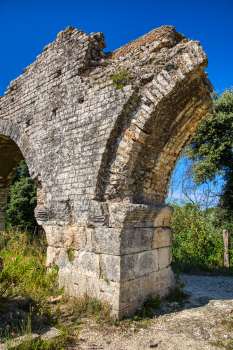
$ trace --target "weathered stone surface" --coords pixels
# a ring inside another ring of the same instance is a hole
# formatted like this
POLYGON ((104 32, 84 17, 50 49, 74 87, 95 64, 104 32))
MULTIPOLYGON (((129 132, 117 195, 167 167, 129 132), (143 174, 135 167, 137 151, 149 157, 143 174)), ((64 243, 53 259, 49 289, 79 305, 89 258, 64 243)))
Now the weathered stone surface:
POLYGON ((173 230, 170 228, 166 228, 158 227, 153 230, 153 234, 152 249, 166 247, 171 246, 173 241, 173 230))
POLYGON ((158 259, 159 269, 163 269, 169 265, 170 265, 172 259, 172 255, 170 247, 165 247, 167 248, 161 248, 157 249, 158 253, 158 259))
MULTIPOLYGON (((120 303, 120 309, 121 311, 125 310, 125 314, 130 314, 130 309, 136 311, 132 306, 133 304, 137 308, 140 304, 142 300, 146 300, 150 296, 155 297, 158 293, 162 297, 170 291, 173 286, 174 282, 174 278, 173 273, 170 267, 167 268, 130 280, 121 284, 120 303)), ((124 312, 121 312, 123 316, 124 312)))
POLYGON ((92 33, 88 35, 83 31, 70 27, 60 33, 54 42, 46 46, 35 62, 25 69, 22 75, 10 83, 4 97, 0 97, 0 208, 6 204, 8 190, 17 164, 21 159, 25 158, 32 178, 38 183, 36 219, 44 227, 49 246, 47 260, 48 268, 56 263, 59 267, 59 285, 66 285, 66 291, 71 295, 80 295, 85 292, 91 295, 110 302, 113 312, 120 317, 126 312, 131 312, 149 295, 162 294, 171 287, 173 282, 171 269, 167 271, 171 258, 172 231, 169 227, 173 208, 164 205, 173 169, 200 122, 211 112, 212 104, 210 97, 212 86, 204 70, 207 65, 207 58, 199 42, 191 41, 170 26, 163 26, 113 52, 104 53, 105 43, 103 33, 92 33), (72 259, 67 258, 70 247, 74 249, 72 259), (123 76, 117 85, 112 80, 123 76))

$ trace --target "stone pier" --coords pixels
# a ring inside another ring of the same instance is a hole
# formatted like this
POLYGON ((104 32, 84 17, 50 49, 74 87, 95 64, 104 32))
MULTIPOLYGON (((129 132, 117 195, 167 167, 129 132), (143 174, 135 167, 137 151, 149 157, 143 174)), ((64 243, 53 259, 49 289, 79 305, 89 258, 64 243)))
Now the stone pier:
POLYGON ((199 42, 190 40, 170 26, 163 26, 135 40, 113 52, 102 52, 106 46, 103 33, 92 33, 88 35, 83 31, 70 27, 59 33, 57 39, 45 47, 35 62, 26 68, 21 76, 11 82, 4 97, 0 97, 0 208, 4 206, 7 194, 17 163, 22 159, 26 160, 32 179, 38 183, 37 204, 35 215, 39 224, 43 225, 48 242, 47 266, 59 265, 59 286, 65 285, 66 294, 79 297, 85 293, 110 303, 113 314, 120 318, 124 315, 132 315, 147 297, 168 294, 174 284, 173 274, 170 267, 171 257, 172 232, 170 221, 173 209, 165 204, 171 175, 184 149, 191 139, 199 123, 211 113, 212 103, 210 96, 212 86, 205 71, 208 60, 199 42))

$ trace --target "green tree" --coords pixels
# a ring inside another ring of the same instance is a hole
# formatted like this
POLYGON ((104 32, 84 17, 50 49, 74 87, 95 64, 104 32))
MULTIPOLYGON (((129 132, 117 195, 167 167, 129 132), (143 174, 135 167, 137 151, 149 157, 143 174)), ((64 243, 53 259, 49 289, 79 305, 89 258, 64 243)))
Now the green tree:
POLYGON ((215 181, 218 175, 222 175, 224 183, 220 197, 220 207, 225 208, 231 211, 233 210, 233 88, 228 88, 220 95, 216 92, 212 94, 213 104, 213 114, 206 118, 198 128, 197 133, 188 147, 185 152, 185 157, 193 161, 192 169, 195 182, 200 184, 209 181, 215 181))
POLYGON ((17 167, 15 178, 13 179, 11 187, 8 196, 7 205, 3 209, 7 214, 7 223, 14 225, 26 225, 28 224, 33 226, 37 225, 36 221, 34 217, 34 210, 36 206, 37 202, 36 192, 37 188, 37 184, 31 180, 27 166, 25 160, 22 160, 17 167))

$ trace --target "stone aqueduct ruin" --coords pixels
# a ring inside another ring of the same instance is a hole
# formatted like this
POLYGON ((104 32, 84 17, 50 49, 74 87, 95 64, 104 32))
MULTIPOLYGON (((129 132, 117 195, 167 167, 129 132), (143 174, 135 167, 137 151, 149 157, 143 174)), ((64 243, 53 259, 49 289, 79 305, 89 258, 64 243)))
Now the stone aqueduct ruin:
POLYGON ((86 292, 90 295, 109 302, 112 308, 112 313, 119 317, 133 313, 148 296, 163 295, 172 288, 174 281, 170 266, 171 258, 172 230, 169 226, 173 209, 165 205, 170 178, 182 152, 192 137, 198 124, 211 112, 212 104, 210 97, 212 86, 204 70, 207 65, 207 58, 199 42, 189 40, 170 26, 162 26, 113 52, 104 53, 105 43, 103 33, 92 33, 88 35, 83 31, 70 27, 60 33, 54 42, 46 46, 35 62, 23 70, 24 74, 11 82, 4 97, 0 97, 0 208, 5 205, 9 188, 17 163, 22 159, 26 160, 31 176, 38 184, 38 202, 35 212, 36 220, 44 227, 48 241, 47 266, 59 265, 59 286, 65 285, 69 295, 81 295, 86 292), (121 85, 113 84, 111 77, 117 77, 121 85), (69 248, 73 248, 73 258, 69 260, 68 255, 69 248))

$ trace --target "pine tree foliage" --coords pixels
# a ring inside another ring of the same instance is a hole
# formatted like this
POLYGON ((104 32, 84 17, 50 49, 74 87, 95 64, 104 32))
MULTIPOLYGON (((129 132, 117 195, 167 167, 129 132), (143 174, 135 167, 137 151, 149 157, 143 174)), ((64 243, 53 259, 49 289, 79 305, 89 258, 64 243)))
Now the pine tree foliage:
POLYGON ((36 192, 37 190, 37 184, 31 180, 30 176, 25 160, 23 160, 17 165, 16 175, 12 183, 8 196, 7 205, 3 209, 7 214, 7 222, 13 225, 29 225, 33 226, 37 225, 36 221, 34 217, 34 210, 36 206, 37 202, 36 192))
POLYGON ((185 152, 185 157, 193 161, 193 167, 194 181, 200 184, 209 180, 214 181, 218 175, 222 175, 225 182, 223 186, 220 201, 221 206, 233 210, 233 88, 228 88, 220 95, 216 92, 212 94, 213 104, 213 114, 206 118, 202 124, 198 128, 197 133, 192 140, 185 152))

